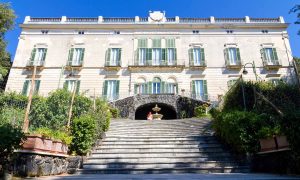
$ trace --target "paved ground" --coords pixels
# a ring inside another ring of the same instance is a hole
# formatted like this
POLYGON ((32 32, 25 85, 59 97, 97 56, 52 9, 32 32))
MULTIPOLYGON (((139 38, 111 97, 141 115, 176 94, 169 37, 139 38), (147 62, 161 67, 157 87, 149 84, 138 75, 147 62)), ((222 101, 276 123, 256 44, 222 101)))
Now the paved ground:
POLYGON ((80 175, 64 176, 44 177, 40 178, 36 178, 34 179, 49 180, 69 180, 73 179, 77 180, 82 179, 94 180, 98 179, 105 180, 203 180, 217 180, 222 179, 229 180, 233 179, 234 180, 289 180, 300 179, 300 176, 283 176, 279 175, 261 174, 152 174, 130 175, 123 174, 119 175, 107 175, 96 174, 92 175, 80 175))

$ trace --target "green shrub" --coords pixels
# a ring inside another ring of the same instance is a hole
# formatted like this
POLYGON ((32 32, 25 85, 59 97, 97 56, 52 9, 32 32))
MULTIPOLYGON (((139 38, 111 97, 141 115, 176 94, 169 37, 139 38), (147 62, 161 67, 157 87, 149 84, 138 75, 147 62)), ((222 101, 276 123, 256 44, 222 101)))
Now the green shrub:
POLYGON ((93 144, 94 144, 96 136, 96 122, 93 116, 89 115, 82 115, 81 117, 74 119, 72 126, 71 132, 73 136, 73 139, 70 148, 71 152, 75 153, 79 155, 84 155, 91 149, 93 144))
POLYGON ((241 154, 248 153, 256 153, 259 149, 259 136, 258 132, 261 128, 264 123, 265 123, 265 119, 269 119, 266 114, 258 115, 252 112, 238 111, 224 112, 220 112, 215 110, 211 113, 213 117, 213 127, 219 137, 232 147, 236 151, 241 154))
POLYGON ((37 130, 32 131, 32 134, 37 134, 41 135, 46 138, 53 138, 53 130, 46 127, 42 127, 40 128, 35 129, 37 130))
POLYGON ((120 116, 120 111, 116 108, 110 107, 109 109, 111 113, 113 118, 119 118, 120 116))
POLYGON ((0 165, 4 168, 2 169, 7 169, 7 166, 9 162, 14 150, 19 148, 21 147, 20 143, 26 139, 26 138, 24 133, 23 133, 21 128, 12 126, 11 124, 7 123, 6 124, 2 124, 0 127, 0 165))
POLYGON ((101 99, 96 99, 96 107, 95 111, 91 111, 89 114, 93 116, 96 122, 96 129, 97 134, 96 135, 99 139, 103 132, 107 131, 109 129, 110 121, 110 120, 112 116, 110 109, 110 108, 107 102, 101 99))
POLYGON ((205 104, 195 107, 194 111, 194 115, 199 118, 203 117, 207 115, 206 112, 206 108, 209 106, 206 104, 205 104))
POLYGON ((31 134, 39 134, 43 136, 44 137, 53 139, 60 140, 65 143, 65 144, 70 145, 72 140, 72 136, 71 136, 66 132, 58 130, 53 130, 46 127, 43 127, 39 128, 35 129, 37 130, 31 131, 31 134))
POLYGON ((1 107, 0 112, 0 126, 4 124, 5 124, 9 123, 13 125, 13 126, 22 127, 24 119, 25 111, 24 109, 21 109, 17 107, 9 106, 5 105, 4 107, 1 107))

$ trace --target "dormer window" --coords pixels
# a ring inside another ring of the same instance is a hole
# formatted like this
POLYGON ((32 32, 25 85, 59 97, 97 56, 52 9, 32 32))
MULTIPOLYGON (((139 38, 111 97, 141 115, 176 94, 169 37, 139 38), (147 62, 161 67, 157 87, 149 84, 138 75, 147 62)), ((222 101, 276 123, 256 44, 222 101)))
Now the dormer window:
POLYGON ((262 30, 262 33, 266 34, 270 32, 267 30, 262 30))
POLYGON ((48 34, 49 31, 47 30, 41 30, 41 33, 44 34, 48 34))
POLYGON ((120 31, 114 31, 114 34, 120 34, 120 31))
POLYGON ((192 30, 193 34, 199 34, 199 30, 193 30, 193 32, 192 30))

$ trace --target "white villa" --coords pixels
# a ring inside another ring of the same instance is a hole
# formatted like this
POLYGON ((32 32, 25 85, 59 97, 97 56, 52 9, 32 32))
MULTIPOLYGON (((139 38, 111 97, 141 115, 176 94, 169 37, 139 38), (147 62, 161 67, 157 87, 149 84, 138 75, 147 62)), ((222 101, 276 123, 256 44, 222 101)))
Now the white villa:
POLYGON ((243 18, 218 18, 214 17, 200 18, 166 17, 164 12, 154 11, 149 13, 149 17, 113 18, 100 16, 95 18, 75 18, 62 16, 57 18, 35 18, 27 16, 21 25, 22 31, 19 37, 19 42, 5 91, 16 91, 28 95, 34 66, 38 67, 35 79, 35 92, 44 96, 56 89, 65 87, 72 91, 76 86, 76 91, 91 96, 104 97, 111 101, 124 98, 138 94, 178 94, 206 101, 216 99, 225 94, 234 81, 241 77, 247 80, 262 80, 276 82, 280 80, 291 82, 295 81, 291 50, 287 32, 288 25, 282 17, 276 18, 252 18, 247 16, 243 18), (244 68, 249 72, 242 75, 244 68))

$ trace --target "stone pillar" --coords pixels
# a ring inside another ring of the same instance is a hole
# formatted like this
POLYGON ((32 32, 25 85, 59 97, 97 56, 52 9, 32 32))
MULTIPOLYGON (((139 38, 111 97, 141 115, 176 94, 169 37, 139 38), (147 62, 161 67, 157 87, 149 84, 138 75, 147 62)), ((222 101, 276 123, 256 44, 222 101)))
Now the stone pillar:
POLYGON ((30 16, 26 16, 24 22, 24 24, 28 23, 30 20, 31 19, 30 16))
POLYGON ((103 16, 98 16, 98 23, 102 23, 103 21, 103 16))
POLYGON ((210 23, 215 23, 215 17, 211 16, 210 19, 210 23))
POLYGON ((61 23, 65 23, 67 21, 67 17, 66 16, 62 16, 61 21, 61 23))
POLYGON ((179 16, 175 16, 175 22, 178 23, 180 22, 180 20, 179 16))
POLYGON ((246 23, 250 23, 250 19, 249 16, 245 16, 245 21, 246 23))
POLYGON ((140 21, 139 16, 135 16, 135 22, 139 22, 140 21))

